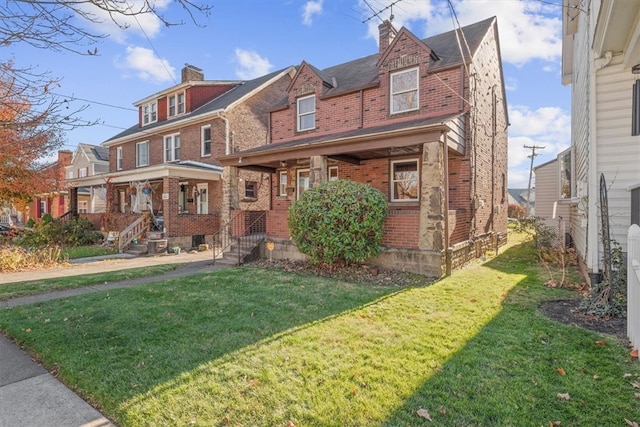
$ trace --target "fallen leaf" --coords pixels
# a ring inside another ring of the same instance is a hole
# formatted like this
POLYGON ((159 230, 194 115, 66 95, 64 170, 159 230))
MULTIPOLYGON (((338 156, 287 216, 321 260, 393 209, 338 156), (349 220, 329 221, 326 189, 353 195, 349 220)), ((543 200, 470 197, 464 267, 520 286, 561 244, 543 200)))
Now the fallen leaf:
POLYGON ((638 358, 638 349, 635 349, 630 352, 630 356, 634 358, 638 358))
POLYGON ((256 379, 249 381, 249 383, 250 385, 255 387, 260 385, 260 381, 256 379))
POLYGON ((601 377, 597 375, 593 375, 593 379, 595 380, 599 380, 600 378, 601 377))
POLYGON ((566 373, 564 369, 560 367, 555 369, 557 370, 556 371, 559 375, 564 376, 566 375, 566 373))
POLYGON ((607 342, 604 340, 598 340, 600 341, 595 341, 595 344, 598 345, 603 346, 607 345, 607 342))
POLYGON ((570 396, 569 393, 558 393, 557 396, 559 399, 568 400, 566 401, 570 400, 570 396))
POLYGON ((626 373, 622 376, 625 378, 631 377, 634 376, 630 373, 626 373))
POLYGON ((629 420, 625 418, 625 422, 630 426, 635 427, 640 427, 636 422, 629 420))
POLYGON ((549 427, 560 426, 562 425, 560 421, 549 421, 549 427))
POLYGON ((445 415, 446 415, 447 411, 446 407, 441 405, 438 409, 440 413, 440 414, 445 415))
POLYGON ((633 387, 634 388, 640 388, 640 383, 636 381, 635 381, 631 383, 630 383, 633 387))
POLYGON ((636 398, 640 398, 640 393, 634 393, 634 394, 636 398))
POLYGON ((287 423, 287 427, 295 427, 295 424, 291 421, 289 420, 287 423))
POLYGON ((416 411, 417 415, 429 421, 432 421, 431 417, 429 413, 426 409, 422 409, 422 408, 416 411))

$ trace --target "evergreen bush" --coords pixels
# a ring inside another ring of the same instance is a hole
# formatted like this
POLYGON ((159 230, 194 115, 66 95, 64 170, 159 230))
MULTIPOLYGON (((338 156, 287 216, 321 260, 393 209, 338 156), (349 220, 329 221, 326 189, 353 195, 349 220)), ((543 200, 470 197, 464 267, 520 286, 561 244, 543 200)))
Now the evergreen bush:
POLYGON ((337 180, 321 184, 304 192, 298 201, 290 207, 288 223, 292 238, 300 251, 308 255, 314 264, 325 263, 331 265, 337 265, 361 262, 380 253, 384 230, 384 222, 389 209, 385 195, 379 191, 363 183, 345 180, 337 180))

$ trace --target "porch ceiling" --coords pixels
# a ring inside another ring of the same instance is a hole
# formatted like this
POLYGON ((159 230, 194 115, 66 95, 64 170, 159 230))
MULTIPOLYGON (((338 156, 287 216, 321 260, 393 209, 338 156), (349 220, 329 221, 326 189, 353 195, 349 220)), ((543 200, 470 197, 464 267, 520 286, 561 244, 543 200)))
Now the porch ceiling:
POLYGON ((425 119, 415 122, 407 122, 394 125, 321 136, 272 144, 226 156, 219 160, 225 166, 234 166, 244 169, 273 173, 279 168, 300 164, 313 156, 326 156, 331 159, 347 163, 358 164, 364 160, 399 156, 420 153, 424 143, 444 140, 445 136, 451 129, 447 122, 451 120, 451 116, 445 120, 441 117, 436 119, 425 119))
POLYGON ((184 162, 186 163, 164 164, 151 166, 132 170, 120 171, 80 178, 67 181, 71 187, 82 187, 103 185, 108 181, 115 184, 122 183, 127 183, 131 181, 138 181, 160 179, 167 177, 175 177, 183 179, 197 179, 211 181, 220 180, 222 175, 222 168, 217 166, 200 164, 193 162, 184 162))

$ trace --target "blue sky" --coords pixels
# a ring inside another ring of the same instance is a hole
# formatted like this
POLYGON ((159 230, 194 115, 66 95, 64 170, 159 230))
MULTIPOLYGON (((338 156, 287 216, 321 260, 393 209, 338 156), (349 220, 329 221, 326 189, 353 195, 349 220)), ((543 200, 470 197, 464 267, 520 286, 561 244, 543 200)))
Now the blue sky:
MULTIPOLYGON (((136 123, 137 115, 132 103, 179 82, 181 69, 186 62, 203 69, 206 79, 247 79, 305 61, 321 69, 377 52, 378 18, 371 16, 377 11, 384 20, 393 12, 393 23, 398 28, 405 26, 420 38, 454 29, 454 22, 447 2, 439 0, 298 0, 211 0, 213 8, 209 17, 196 15, 197 25, 171 0, 155 0, 156 6, 172 22, 184 21, 184 25, 165 27, 151 15, 127 20, 128 29, 120 29, 107 20, 104 24, 90 29, 110 36, 97 44, 98 55, 89 56, 40 50, 19 44, 0 48, 1 60, 13 58, 19 67, 31 66, 61 79, 61 86, 53 90, 70 100, 70 110, 87 105, 80 118, 102 123, 68 132, 64 148, 74 150, 78 143, 98 144, 136 123)), ((497 15, 509 114, 509 188, 527 188, 531 151, 523 145, 545 146, 534 160, 534 166, 553 159, 570 145, 570 87, 561 86, 561 0, 452 0, 458 22, 465 25, 497 15)))

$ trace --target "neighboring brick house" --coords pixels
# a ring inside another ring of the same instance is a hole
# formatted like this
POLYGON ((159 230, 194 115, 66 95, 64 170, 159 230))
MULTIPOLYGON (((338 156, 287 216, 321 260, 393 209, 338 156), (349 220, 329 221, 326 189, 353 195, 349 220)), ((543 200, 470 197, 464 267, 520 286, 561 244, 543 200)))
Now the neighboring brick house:
MULTIPOLYGON (((109 172, 99 176, 73 179, 72 184, 74 188, 107 186, 107 204, 103 214, 82 214, 106 231, 120 231, 142 216, 151 214, 163 230, 171 246, 191 247, 209 240, 220 227, 221 189, 222 168, 217 160, 221 155, 267 143, 267 108, 283 96, 295 69, 290 67, 250 81, 225 81, 205 80, 202 70, 188 64, 182 70, 181 83, 133 103, 139 110, 138 123, 101 144, 109 150, 109 172)), ((246 172, 241 176, 238 184, 243 196, 240 201, 242 209, 265 209, 269 202, 269 175, 257 172, 246 172)))
MULTIPOLYGON (((106 147, 80 143, 77 148, 74 154, 70 165, 66 167, 66 180, 72 180, 78 178, 83 178, 103 174, 109 172, 109 152, 106 147)), ((77 187, 77 213, 97 213, 104 212, 106 207, 106 184, 101 186, 83 187, 77 187)))
POLYGON ((27 206, 26 213, 22 215, 23 222, 33 219, 37 221, 41 220, 44 215, 49 214, 54 218, 64 215, 69 209, 69 195, 66 181, 65 180, 65 168, 70 165, 73 155, 70 150, 60 150, 57 154, 57 160, 45 166, 41 170, 41 175, 46 181, 47 191, 37 194, 27 206))
MULTIPOLYGON (((271 109, 269 144, 224 156, 221 160, 231 183, 237 173, 246 169, 269 171, 273 174, 271 208, 267 216, 267 239, 275 243, 273 258, 299 258, 300 254, 292 243, 287 225, 288 209, 304 190, 330 179, 347 179, 365 182, 383 192, 389 199, 389 214, 386 221, 383 253, 370 263, 439 277, 506 241, 507 221, 507 112, 496 19, 491 18, 463 28, 421 40, 404 27, 397 32, 388 21, 380 25, 379 53, 321 70, 303 60, 287 91, 286 97, 271 109)), ((223 201, 231 211, 239 208, 231 186, 223 201)))

